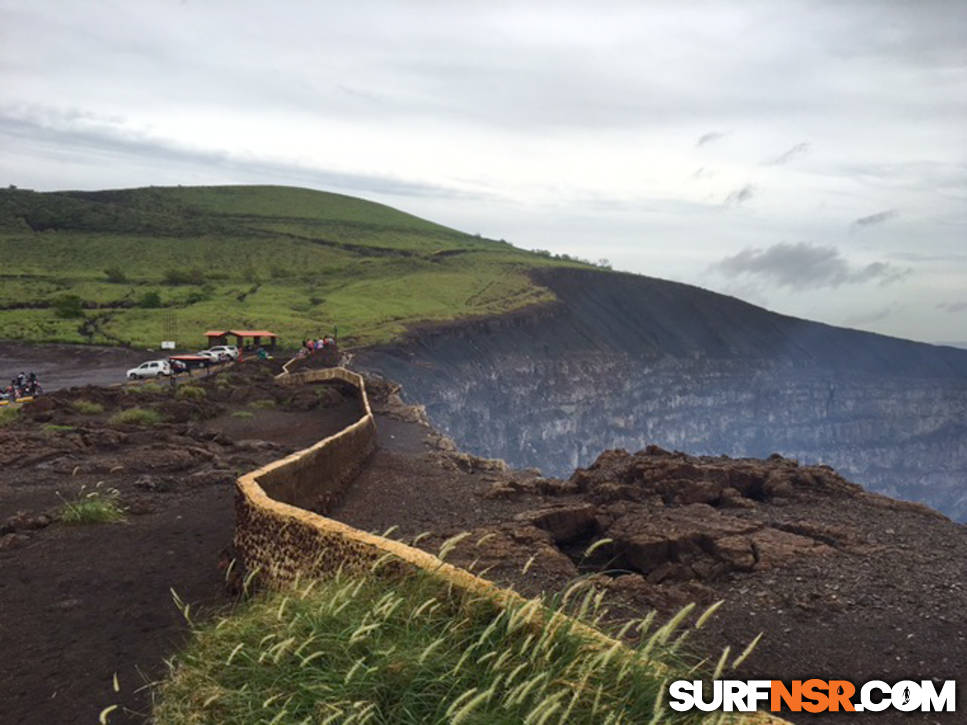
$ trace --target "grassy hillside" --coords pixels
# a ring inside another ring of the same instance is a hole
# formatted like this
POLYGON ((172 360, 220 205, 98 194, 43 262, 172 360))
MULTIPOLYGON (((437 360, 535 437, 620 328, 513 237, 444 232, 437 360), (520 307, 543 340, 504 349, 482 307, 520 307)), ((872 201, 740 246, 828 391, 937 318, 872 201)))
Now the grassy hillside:
POLYGON ((338 330, 342 340, 358 343, 387 341, 414 322, 498 313, 554 298, 552 292, 531 282, 525 271, 538 266, 573 264, 517 249, 509 244, 468 235, 379 204, 345 196, 297 188, 260 186, 150 188, 112 191, 39 193, 14 189, 0 190, 0 338, 37 341, 120 342, 153 347, 166 338, 188 347, 203 344, 203 330, 220 327, 268 327, 295 345, 303 336, 338 330))

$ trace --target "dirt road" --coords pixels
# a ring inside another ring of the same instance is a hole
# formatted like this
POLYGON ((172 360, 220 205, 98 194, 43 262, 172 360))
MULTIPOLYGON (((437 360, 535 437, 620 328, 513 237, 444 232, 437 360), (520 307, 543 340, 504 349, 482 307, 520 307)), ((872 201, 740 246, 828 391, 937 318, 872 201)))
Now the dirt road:
POLYGON ((11 342, 0 342, 0 385, 9 384, 10 379, 21 372, 35 372, 45 391, 88 384, 108 385, 125 381, 125 371, 144 361, 162 356, 161 351, 149 351, 117 347, 57 344, 42 345, 11 342))

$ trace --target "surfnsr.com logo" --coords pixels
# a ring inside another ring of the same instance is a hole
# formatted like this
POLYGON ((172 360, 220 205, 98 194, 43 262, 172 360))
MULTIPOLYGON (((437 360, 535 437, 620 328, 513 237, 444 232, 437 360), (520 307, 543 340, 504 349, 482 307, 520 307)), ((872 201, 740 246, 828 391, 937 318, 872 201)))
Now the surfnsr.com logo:
POLYGON ((783 711, 815 713, 830 712, 881 712, 889 709, 905 712, 956 712, 956 680, 947 680, 938 684, 931 680, 904 680, 891 684, 876 679, 859 685, 846 680, 807 679, 785 683, 778 680, 717 680, 707 683, 697 680, 679 680, 671 683, 668 689, 669 707, 679 713, 696 709, 707 712, 721 710, 725 712, 753 712, 759 709, 760 703, 768 703, 768 710, 775 713, 783 711))

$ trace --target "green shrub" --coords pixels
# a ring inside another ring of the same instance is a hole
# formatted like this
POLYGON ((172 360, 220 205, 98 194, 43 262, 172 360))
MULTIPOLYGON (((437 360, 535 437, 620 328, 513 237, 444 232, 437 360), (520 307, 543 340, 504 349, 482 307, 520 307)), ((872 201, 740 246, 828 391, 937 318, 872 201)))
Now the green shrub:
POLYGON ((272 409, 276 407, 276 401, 273 399, 261 399, 252 401, 248 404, 250 408, 261 409, 272 409))
POLYGON ((142 426, 152 426, 160 424, 163 420, 162 416, 157 410, 140 408, 135 407, 120 411, 111 416, 110 421, 113 424, 137 425, 142 426))
POLYGON ((82 399, 77 399, 71 404, 73 409, 80 414, 89 415, 101 414, 104 410, 103 405, 99 403, 82 399))
POLYGON ((102 482, 98 482, 94 490, 85 493, 83 485, 77 497, 72 501, 63 500, 63 504, 59 512, 59 519, 66 524, 88 524, 117 522, 124 519, 124 512, 119 503, 120 494, 116 488, 102 488, 102 482))
POLYGON ((103 270, 108 282, 115 283, 123 283, 127 282, 127 278, 125 272, 119 267, 115 266, 103 270))
POLYGON ((19 407, 15 407, 10 405, 0 407, 0 428, 4 427, 11 424, 17 420, 19 416, 19 407))
POLYGON ((162 302, 159 293, 155 291, 151 291, 144 294, 138 301, 138 306, 142 308, 151 309, 159 308, 162 306, 162 302))
POLYGON ((214 291, 211 285, 206 285, 198 290, 192 291, 185 298, 184 303, 188 305, 210 300, 214 296, 214 291))
MULTIPOLYGON (((229 725, 256 722, 503 723, 700 722, 704 713, 679 715, 661 706, 661 693, 667 680, 695 677, 666 643, 679 622, 649 632, 650 618, 640 622, 642 644, 637 650, 607 645, 571 625, 547 626, 553 615, 537 600, 502 609, 482 597, 469 597, 422 573, 391 580, 376 576, 352 579, 343 575, 254 598, 231 617, 199 627, 163 686, 154 711, 156 721, 174 725, 207 722, 229 725)), ((586 602, 594 600, 589 587, 586 602)))
POLYGON ((190 400, 203 400, 206 396, 206 392, 203 388, 194 385, 186 384, 178 387, 176 394, 176 398, 190 400))
POLYGON ((254 414, 250 411, 242 410, 237 410, 239 411, 234 411, 230 414, 234 417, 242 419, 250 419, 254 418, 254 414))
POLYGON ((164 392, 164 387, 158 383, 154 382, 150 382, 146 383, 138 384, 127 387, 127 391, 141 395, 150 395, 159 394, 164 392))
POLYGON ((205 276, 204 271, 198 268, 186 269, 172 269, 165 270, 164 275, 164 280, 166 284, 173 285, 184 285, 189 284, 200 285, 205 283, 205 276))
POLYGON ((83 317, 83 301, 79 296, 72 294, 58 296, 53 302, 53 307, 58 317, 67 319, 83 317))
POLYGON ((45 423, 42 427, 43 431, 54 432, 69 432, 75 430, 75 426, 50 423, 45 423))

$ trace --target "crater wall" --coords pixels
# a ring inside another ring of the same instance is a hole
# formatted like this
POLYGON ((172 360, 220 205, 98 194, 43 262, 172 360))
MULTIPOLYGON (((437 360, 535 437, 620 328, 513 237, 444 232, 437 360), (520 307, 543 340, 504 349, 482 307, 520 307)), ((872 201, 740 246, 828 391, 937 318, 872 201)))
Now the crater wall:
POLYGON ((926 504, 961 522, 967 515, 967 351, 913 342, 781 316, 729 297, 685 285, 637 276, 567 269, 539 279, 556 292, 558 303, 488 320, 417 330, 402 344, 361 352, 354 362, 402 384, 406 401, 424 404, 433 424, 456 440, 461 448, 482 456, 500 458, 517 467, 537 466, 547 475, 566 476, 576 467, 589 465, 602 449, 619 448, 635 451, 651 444, 696 454, 765 457, 775 452, 808 464, 827 464, 873 491, 926 504))

